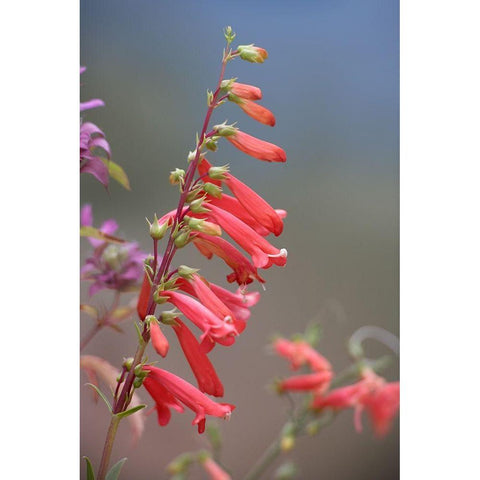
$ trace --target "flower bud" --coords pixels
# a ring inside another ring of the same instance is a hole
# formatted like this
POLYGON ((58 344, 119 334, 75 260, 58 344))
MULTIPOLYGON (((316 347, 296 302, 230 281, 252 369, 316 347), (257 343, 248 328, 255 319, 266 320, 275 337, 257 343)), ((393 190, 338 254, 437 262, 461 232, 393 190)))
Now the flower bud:
POLYGON ((122 365, 127 371, 131 371, 130 370, 133 364, 134 359, 132 358, 134 357, 127 357, 129 358, 125 358, 122 365))
POLYGON ((229 45, 230 44, 231 44, 234 39, 236 36, 236 35, 233 31, 231 26, 227 26, 224 30, 224 34, 225 38, 229 45))
POLYGON ((149 232, 152 239, 159 240, 163 238, 166 232, 169 227, 169 221, 167 221, 161 224, 159 224, 157 217, 155 213, 153 222, 151 223, 147 220, 149 224, 150 228, 149 232))
POLYGON ((229 171, 229 167, 228 164, 227 165, 221 166, 213 166, 209 168, 208 172, 208 176, 213 179, 218 180, 225 180, 226 178, 226 173, 230 172, 229 171))
POLYGON ((208 182, 204 184, 203 188, 205 192, 216 198, 221 198, 222 194, 222 189, 213 183, 208 182))
POLYGON ((252 45, 241 45, 237 47, 237 51, 239 52, 239 56, 244 60, 248 61, 252 63, 263 63, 268 57, 268 53, 265 49, 252 45))
POLYGON ((183 185, 184 182, 185 172, 183 169, 176 168, 175 170, 170 173, 169 180, 172 185, 181 184, 183 185))

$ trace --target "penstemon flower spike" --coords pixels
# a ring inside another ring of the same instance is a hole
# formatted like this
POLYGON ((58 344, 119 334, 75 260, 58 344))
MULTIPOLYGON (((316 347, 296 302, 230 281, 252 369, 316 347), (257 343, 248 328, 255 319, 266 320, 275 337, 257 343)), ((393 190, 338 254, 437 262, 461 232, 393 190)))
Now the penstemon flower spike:
POLYGON ((104 480, 108 466, 119 416, 127 410, 135 389, 144 386, 155 401, 160 425, 166 425, 170 419, 170 408, 182 412, 184 404, 196 413, 194 421, 200 434, 204 431, 206 415, 229 417, 234 405, 217 403, 205 396, 202 391, 215 396, 223 396, 223 386, 207 356, 216 343, 229 347, 245 328, 251 307, 258 301, 258 294, 246 292, 245 285, 255 280, 263 284, 264 280, 257 274, 257 268, 268 268, 274 264, 283 266, 286 262, 286 250, 273 247, 264 237, 272 232, 279 236, 283 228, 284 215, 276 212, 266 201, 229 173, 229 168, 208 165, 208 172, 201 173, 199 166, 205 157, 205 150, 217 150, 223 136, 243 151, 266 161, 286 161, 285 153, 281 148, 244 134, 234 125, 221 124, 208 131, 212 113, 228 98, 238 104, 249 115, 262 123, 273 126, 276 120, 267 109, 254 103, 262 95, 258 88, 232 82, 225 84, 224 77, 227 63, 238 57, 253 63, 262 63, 268 56, 264 49, 250 45, 233 50, 229 47, 236 36, 229 26, 224 31, 227 45, 223 53, 220 75, 215 90, 208 92, 208 108, 201 131, 196 135, 196 147, 188 156, 188 165, 186 169, 177 168, 170 173, 169 182, 180 187, 180 198, 176 209, 158 219, 156 215, 149 225, 149 233, 153 240, 153 256, 146 260, 144 277, 138 301, 137 310, 141 323, 139 346, 135 355, 123 370, 115 392, 112 421, 106 441, 97 480, 104 480), (214 254, 221 257, 234 271, 226 279, 238 282, 241 290, 234 293, 210 283, 192 268, 181 266, 171 271, 171 265, 176 251, 192 243, 209 258, 214 254), (198 382, 200 390, 172 373, 147 364, 144 355, 147 346, 151 339, 155 351, 162 357, 168 355, 169 345, 163 330, 172 327, 198 382), (250 256, 251 260, 221 236, 224 229, 250 256), (201 333, 198 340, 179 318, 182 313, 201 333), (154 313, 158 305, 163 306, 167 301, 180 311, 154 313), (224 182, 237 198, 226 196, 217 182, 224 182), (164 237, 168 238, 163 254, 158 254, 159 243, 164 237), (213 204, 214 200, 221 202, 218 206, 213 204))

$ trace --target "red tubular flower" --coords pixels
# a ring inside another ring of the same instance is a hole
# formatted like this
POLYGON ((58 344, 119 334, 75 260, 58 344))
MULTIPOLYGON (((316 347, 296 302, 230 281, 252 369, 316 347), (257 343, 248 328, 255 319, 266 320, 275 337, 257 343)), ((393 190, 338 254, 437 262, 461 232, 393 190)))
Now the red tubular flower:
POLYGON ((250 188, 232 175, 227 172, 225 181, 224 181, 233 194, 248 212, 252 216, 263 226, 269 231, 273 233, 277 236, 281 234, 283 230, 283 222, 278 214, 266 201, 250 188))
MULTIPOLYGON (((281 234, 283 230, 283 223, 282 218, 286 217, 286 212, 282 210, 278 212, 274 209, 261 197, 249 187, 231 174, 226 173, 224 182, 236 198, 241 205, 238 205, 232 198, 225 194, 219 199, 210 199, 211 203, 231 213, 263 236, 271 232, 277 236, 281 234), (242 210, 241 206, 245 207, 242 210)), ((204 158, 199 167, 200 175, 207 174, 211 164, 204 158)))
POLYGON ((170 408, 172 408, 180 413, 183 413, 184 408, 168 390, 162 384, 148 376, 144 379, 143 384, 147 391, 155 401, 158 421, 160 426, 165 426, 169 423, 171 416, 170 408))
POLYGON ((235 134, 226 136, 227 140, 240 150, 248 155, 260 160, 270 162, 286 162, 286 154, 284 150, 276 145, 259 139, 243 132, 238 129, 235 134))
POLYGON ((238 82, 234 82, 231 87, 230 91, 235 95, 243 99, 252 100, 258 100, 262 98, 262 93, 260 88, 247 84, 240 83, 238 82))
POLYGON ((384 379, 378 376, 372 370, 365 370, 360 381, 352 385, 336 389, 324 396, 321 394, 315 396, 311 407, 316 410, 320 410, 324 408, 331 408, 335 410, 339 410, 347 408, 354 408, 354 421, 355 427, 358 432, 362 431, 361 419, 361 415, 364 409, 366 409, 371 419, 374 431, 378 436, 382 436, 387 433, 396 414, 399 408, 399 382, 386 383, 384 379))
POLYGON ((235 281, 240 285, 250 284, 255 279, 264 284, 264 279, 258 275, 257 270, 243 254, 226 240, 220 237, 210 237, 200 233, 196 233, 193 242, 200 252, 210 260, 214 254, 223 259, 227 265, 231 267, 234 271, 226 277, 230 283, 235 281))
POLYGON ((186 358, 197 380, 200 391, 218 397, 222 397, 224 393, 224 389, 211 362, 201 348, 195 337, 184 323, 180 319, 176 318, 173 327, 186 358))
POLYGON ((228 323, 218 317, 206 307, 194 299, 186 295, 173 291, 164 291, 161 296, 167 297, 169 302, 175 306, 193 323, 204 332, 200 339, 202 340, 208 337, 215 342, 225 346, 229 346, 233 344, 238 333, 233 323, 228 323))
POLYGON ((274 264, 283 267, 286 263, 287 253, 286 249, 279 250, 262 237, 247 225, 229 213, 215 206, 210 204, 209 207, 212 216, 225 232, 231 237, 246 251, 252 256, 252 260, 255 267, 267 269, 274 264))
POLYGON ((230 213, 239 219, 262 236, 268 236, 271 232, 256 220, 237 199, 222 192, 221 198, 208 198, 210 204, 215 205, 224 210, 230 213))
POLYGON ((202 277, 195 273, 191 275, 191 280, 181 279, 177 284, 188 293, 192 294, 194 296, 207 308, 219 318, 228 323, 232 323, 240 334, 245 329, 245 322, 238 322, 233 313, 212 290, 209 283, 202 277))
POLYGON ((377 436, 381 437, 388 433, 392 422, 399 408, 399 401, 400 397, 399 390, 399 381, 386 384, 366 397, 364 401, 364 405, 371 419, 374 431, 377 436))
POLYGON ((198 432, 203 433, 205 429, 206 415, 216 416, 221 418, 228 419, 235 408, 234 405, 223 403, 217 403, 213 401, 192 385, 181 378, 167 371, 146 364, 143 369, 149 373, 143 383, 156 402, 157 410, 162 409, 164 415, 165 408, 170 407, 175 408, 174 405, 180 406, 178 402, 182 403, 194 412, 196 415, 191 425, 198 425, 198 432), (165 391, 169 394, 167 397, 165 391))
POLYGON ((302 340, 298 341, 291 341, 281 338, 275 340, 273 346, 276 353, 290 361, 292 370, 296 370, 307 363, 314 372, 330 371, 332 368, 330 362, 313 348, 309 343, 302 340))
POLYGON ((147 314, 148 305, 150 297, 151 287, 147 274, 145 273, 140 293, 137 304, 137 311, 139 318, 143 321, 147 314))
POLYGON ((271 126, 275 126, 276 121, 274 116, 272 112, 266 108, 260 105, 253 101, 239 98, 233 101, 249 116, 259 122, 266 125, 271 126))
POLYGON ((233 293, 217 285, 210 283, 210 287, 215 294, 228 306, 235 315, 238 321, 246 322, 251 316, 250 307, 254 306, 260 299, 260 292, 244 292, 244 289, 238 289, 236 293, 233 293))
POLYGON ((207 456, 203 459, 199 461, 203 467, 205 471, 209 476, 210 480, 231 480, 231 478, 212 458, 207 456))
POLYGON ((157 353, 163 357, 166 357, 169 349, 169 345, 168 341, 159 325, 154 320, 150 325, 150 333, 152 345, 157 353))
POLYGON ((329 387, 332 376, 332 371, 324 371, 322 372, 291 377, 278 382, 277 387, 279 393, 287 391, 310 391, 323 392, 329 387))

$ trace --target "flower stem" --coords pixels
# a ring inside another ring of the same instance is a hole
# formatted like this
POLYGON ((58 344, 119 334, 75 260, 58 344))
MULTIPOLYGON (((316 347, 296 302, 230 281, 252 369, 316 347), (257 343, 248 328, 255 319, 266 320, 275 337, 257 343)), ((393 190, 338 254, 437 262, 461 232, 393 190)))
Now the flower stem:
POLYGON ((115 439, 116 434, 121 418, 113 414, 111 420, 104 446, 102 457, 99 469, 97 476, 97 480, 104 480, 107 473, 111 455, 115 439))

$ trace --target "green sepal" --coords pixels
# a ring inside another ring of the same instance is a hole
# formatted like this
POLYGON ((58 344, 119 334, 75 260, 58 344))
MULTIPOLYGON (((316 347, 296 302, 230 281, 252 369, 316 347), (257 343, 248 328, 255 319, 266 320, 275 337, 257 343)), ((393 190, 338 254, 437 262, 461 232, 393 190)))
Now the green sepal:
POLYGON ((80 229, 80 236, 84 237, 88 237, 101 240, 112 243, 124 244, 126 242, 119 238, 105 233, 94 227, 90 226, 82 226, 80 229))
POLYGON ((126 190, 131 190, 129 180, 127 175, 122 167, 111 160, 105 159, 107 158, 102 158, 103 163, 107 166, 109 173, 110 177, 111 177, 123 186, 126 190))
POLYGON ((94 472, 93 467, 88 457, 84 456, 83 458, 85 459, 87 466, 87 480, 95 480, 95 476, 94 472))
POLYGON ((119 461, 110 469, 105 478, 105 480, 117 480, 119 476, 124 463, 126 462, 127 458, 125 458, 127 457, 123 458, 119 461))
POLYGON ((141 404, 131 408, 132 409, 126 410, 128 411, 121 412, 115 415, 119 418, 123 418, 129 416, 146 407, 146 405, 145 404, 141 404))
POLYGON ((91 383, 89 383, 85 384, 91 387, 95 390, 105 403, 107 406, 110 412, 112 412, 112 408, 110 403, 106 397, 100 389, 95 385, 91 383))

